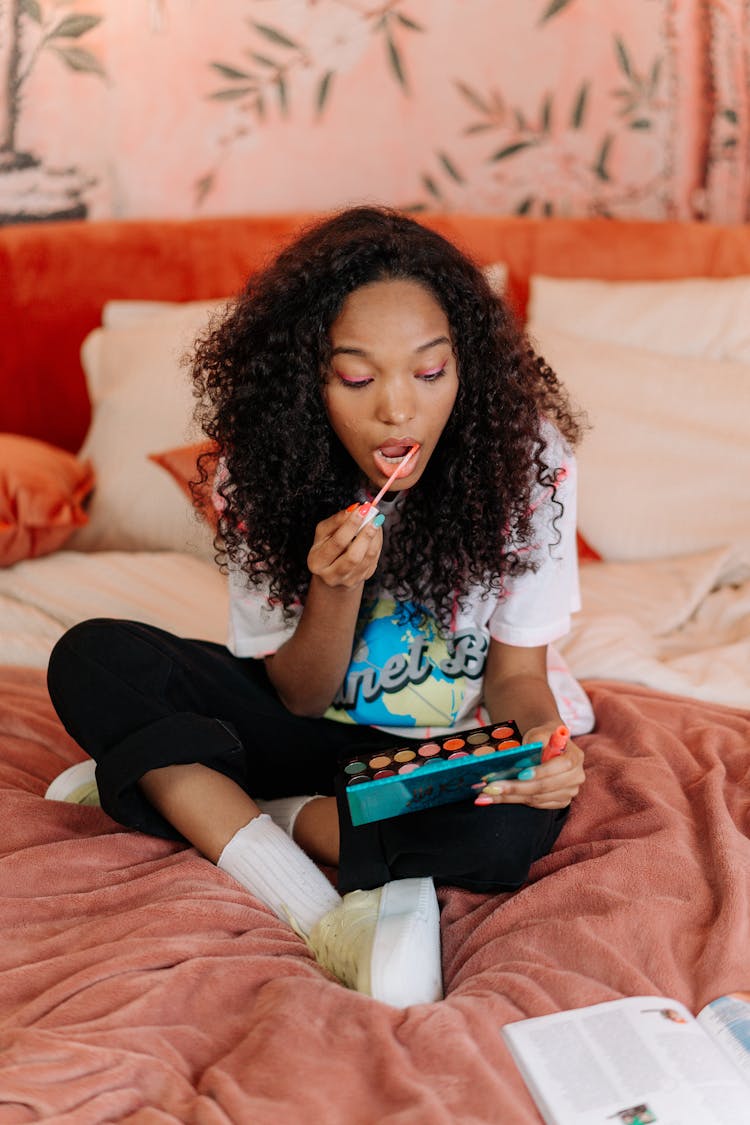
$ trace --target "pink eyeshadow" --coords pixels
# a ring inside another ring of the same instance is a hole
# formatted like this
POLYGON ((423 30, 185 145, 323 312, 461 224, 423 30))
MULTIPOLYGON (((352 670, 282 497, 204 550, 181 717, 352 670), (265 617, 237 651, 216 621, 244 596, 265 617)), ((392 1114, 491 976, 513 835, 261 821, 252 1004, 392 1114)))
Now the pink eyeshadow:
POLYGON ((419 755, 426 758, 432 757, 440 752, 440 747, 438 743, 434 742, 430 742, 422 745, 418 748, 419 755))

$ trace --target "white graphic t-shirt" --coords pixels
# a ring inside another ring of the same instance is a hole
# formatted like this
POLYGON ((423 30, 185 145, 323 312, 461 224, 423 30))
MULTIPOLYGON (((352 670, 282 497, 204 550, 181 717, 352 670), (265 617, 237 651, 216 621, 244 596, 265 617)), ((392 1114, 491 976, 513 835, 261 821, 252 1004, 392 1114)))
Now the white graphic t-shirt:
MULTIPOLYGON (((486 724, 491 720, 482 706, 483 675, 491 638, 520 648, 547 645, 569 632, 571 614, 580 608, 576 537, 576 470, 574 456, 557 435, 549 454, 554 464, 563 466, 556 497, 565 508, 551 502, 551 490, 538 486, 533 497, 535 538, 532 550, 539 569, 505 578, 502 592, 489 594, 477 586, 455 604, 449 629, 423 610, 396 601, 385 591, 362 603, 352 658, 343 682, 325 716, 331 720, 375 726, 401 737, 420 738, 486 724)), ((228 648, 239 657, 260 657, 271 654, 294 632, 301 608, 292 620, 286 620, 280 607, 272 605, 261 589, 247 587, 243 572, 230 567, 230 614, 228 648)), ((593 716, 588 699, 556 651, 549 649, 548 674, 563 719, 576 735, 593 728, 593 716)), ((397 508, 407 495, 403 492, 393 504, 380 506, 386 517, 385 532, 397 534, 397 508)))

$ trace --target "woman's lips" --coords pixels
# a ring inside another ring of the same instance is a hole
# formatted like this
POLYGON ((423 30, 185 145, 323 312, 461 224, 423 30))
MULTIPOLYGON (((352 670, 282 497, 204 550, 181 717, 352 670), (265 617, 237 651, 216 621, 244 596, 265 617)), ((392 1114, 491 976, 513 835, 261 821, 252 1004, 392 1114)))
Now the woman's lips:
MULTIPOLYGON (((373 459, 378 472, 386 479, 390 477, 399 464, 406 456, 412 447, 419 444, 414 440, 398 440, 385 443, 374 452, 373 459)), ((398 473, 397 480, 410 475, 414 470, 419 459, 419 450, 416 450, 404 467, 403 473, 398 473)))

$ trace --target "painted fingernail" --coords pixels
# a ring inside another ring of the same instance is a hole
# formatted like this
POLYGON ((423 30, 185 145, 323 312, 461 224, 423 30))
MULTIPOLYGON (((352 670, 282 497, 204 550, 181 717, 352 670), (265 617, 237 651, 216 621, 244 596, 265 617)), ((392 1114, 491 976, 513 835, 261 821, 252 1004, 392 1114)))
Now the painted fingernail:
POLYGON ((364 503, 358 506, 358 514, 362 519, 366 518, 370 511, 371 505, 368 503, 364 503))
POLYGON ((384 524, 385 520, 385 514, 379 513, 372 522, 374 527, 380 527, 384 524))
POLYGON ((507 787, 499 783, 491 783, 486 786, 484 792, 487 794, 495 796, 499 796, 507 792, 507 787))
POLYGON ((355 502, 350 505, 346 508, 346 512, 349 513, 353 512, 353 511, 359 507, 359 505, 355 502))
POLYGON ((520 771, 517 776, 518 780, 524 781, 529 780, 533 780, 535 776, 535 769, 531 766, 520 771))
POLYGON ((480 795, 474 799, 474 804, 478 806, 485 806, 493 804, 492 798, 488 796, 480 795))

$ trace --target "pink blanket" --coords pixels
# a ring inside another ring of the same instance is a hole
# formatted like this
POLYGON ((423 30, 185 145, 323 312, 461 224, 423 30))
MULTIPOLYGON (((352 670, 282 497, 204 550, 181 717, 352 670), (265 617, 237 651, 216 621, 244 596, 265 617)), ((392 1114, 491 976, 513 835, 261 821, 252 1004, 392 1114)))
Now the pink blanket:
POLYGON ((118 1121, 140 1125, 246 1123, 373 1123, 538 1122, 537 1114, 499 1034, 503 1023, 628 994, 663 994, 696 1008, 720 993, 749 986, 750 888, 750 715, 613 683, 588 683, 599 727, 581 743, 587 751, 588 779, 553 853, 535 867, 530 884, 514 895, 475 895, 451 889, 440 891, 447 998, 441 1004, 394 1010, 343 988, 320 969, 292 931, 193 850, 121 829, 99 810, 43 801, 45 786, 62 768, 84 756, 59 728, 37 670, 0 669, 0 790, 2 794, 0 958, 0 1125, 46 1120, 84 1125, 118 1121))

